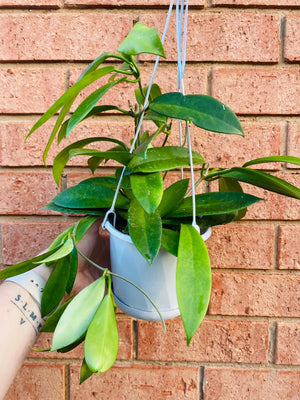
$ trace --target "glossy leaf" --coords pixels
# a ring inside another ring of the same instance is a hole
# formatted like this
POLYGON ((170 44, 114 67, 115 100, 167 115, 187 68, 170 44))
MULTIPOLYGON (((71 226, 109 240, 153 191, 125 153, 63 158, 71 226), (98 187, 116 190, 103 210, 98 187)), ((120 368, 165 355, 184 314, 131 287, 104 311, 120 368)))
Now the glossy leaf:
POLYGON ((100 142, 102 141, 115 143, 123 147, 126 152, 128 150, 127 146, 122 142, 116 139, 112 139, 104 137, 90 137, 92 138, 83 139, 75 142, 66 147, 58 153, 54 159, 53 164, 53 176, 56 183, 59 186, 60 179, 62 172, 70 158, 68 153, 73 149, 77 149, 82 148, 87 145, 91 143, 100 142))
MULTIPOLYGON (((53 200, 54 204, 55 204, 61 207, 72 208, 77 209, 108 208, 111 206, 115 193, 112 189, 103 186, 97 185, 90 185, 89 189, 87 190, 85 185, 77 185, 69 188, 58 194, 53 200)), ((128 200, 123 196, 120 193, 117 198, 116 207, 123 208, 127 208, 129 204, 128 200)))
MULTIPOLYGON (((233 212, 243 209, 248 206, 262 199, 255 196, 249 194, 233 192, 211 192, 207 193, 199 194, 195 196, 196 202, 196 211, 197 215, 215 215, 233 212)), ((186 197, 182 202, 176 210, 170 214, 170 217, 184 217, 193 215, 192 197, 186 197)))
MULTIPOLYGON (((142 94, 140 89, 136 89, 135 92, 135 96, 138 103, 141 107, 144 103, 144 100, 148 90, 148 86, 144 87, 143 86, 142 92, 143 90, 143 94, 142 94)), ((154 99, 162 94, 160 88, 157 84, 153 83, 150 90, 149 99, 149 103, 151 103, 154 99)))
POLYGON ((76 243, 78 243, 84 236, 88 230, 98 219, 98 217, 95 217, 92 216, 81 219, 76 225, 73 226, 76 226, 75 239, 76 243))
POLYGON ((142 207, 141 207, 136 199, 133 199, 131 202, 128 213, 128 217, 129 233, 131 238, 137 249, 146 260, 151 264, 159 251, 161 239, 162 225, 161 219, 158 212, 150 214, 146 213, 142 207))
POLYGON ((66 290, 67 283, 69 278, 70 266, 70 261, 68 255, 67 257, 62 258, 57 261, 55 266, 44 288, 41 303, 41 312, 43 317, 51 312, 58 306, 64 295, 66 290))
POLYGON ((64 243, 62 247, 60 247, 57 251, 52 254, 48 256, 46 256, 40 261, 43 263, 47 263, 54 262, 66 256, 72 252, 74 246, 73 241, 71 238, 68 238, 64 243))
POLYGON ((189 345, 190 341, 200 325, 207 311, 210 298, 211 288, 211 270, 208 252, 204 241, 195 228, 189 225, 182 225, 180 235, 178 250, 178 257, 176 273, 176 286, 177 298, 180 312, 187 338, 187 344, 189 345))
POLYGON ((105 276, 103 276, 85 288, 78 294, 75 297, 67 307, 60 319, 54 332, 51 350, 53 351, 67 346, 73 343, 84 335, 104 295, 105 285, 105 276))
POLYGON ((169 229, 164 228, 162 229, 161 246, 170 253, 177 257, 178 253, 179 236, 179 232, 169 229))
MULTIPOLYGON (((196 217, 196 221, 197 225, 201 228, 205 228, 214 226, 219 225, 227 224, 235 220, 236 212, 232 212, 230 213, 221 214, 213 215, 208 215, 200 216, 196 217)), ((182 224, 187 224, 191 225, 193 221, 193 216, 188 216, 190 217, 166 218, 163 219, 163 225, 170 226, 178 227, 182 224)))
POLYGON ((101 210, 103 209, 92 208, 94 209, 74 208, 62 207, 57 205, 53 202, 49 203, 42 208, 44 209, 52 210, 52 211, 70 214, 81 214, 95 216, 104 216, 107 210, 105 209, 101 210))
POLYGON ((41 332, 54 332, 60 318, 68 305, 73 299, 72 297, 71 299, 70 299, 61 305, 48 317, 47 318, 41 330, 41 332))
POLYGON ((176 182, 170 186, 164 191, 162 199, 160 204, 158 208, 158 210, 162 218, 163 217, 169 214, 174 210, 179 207, 179 206, 183 200, 187 190, 189 182, 189 179, 183 179, 176 182))
MULTIPOLYGON (((229 178, 222 177, 218 180, 219 186, 219 191, 222 192, 236 192, 243 193, 243 190, 239 182, 235 180, 233 180, 229 178)), ((247 207, 236 212, 236 216, 235 216, 234 220, 240 220, 245 216, 247 212, 247 207)))
POLYGON ((81 384, 90 377, 93 373, 88 367, 85 359, 83 359, 80 372, 80 384, 81 384))
POLYGON ((234 168, 227 170, 222 171, 217 174, 219 176, 235 179, 242 182, 248 183, 255 186, 274 192, 291 197, 298 199, 300 199, 300 189, 281 179, 277 177, 261 171, 240 167, 234 167, 234 168))
POLYGON ((8 267, 0 271, 0 279, 6 279, 26 272, 37 267, 37 265, 41 264, 44 262, 42 260, 46 257, 51 255, 59 250, 62 246, 62 244, 59 244, 58 246, 42 254, 27 260, 8 267))
POLYGON ((102 86, 91 94, 80 104, 71 117, 67 126, 66 133, 66 137, 68 137, 73 128, 84 119, 98 102, 108 91, 108 90, 127 79, 127 77, 124 77, 106 84, 102 86))
POLYGON ((157 172, 158 173, 142 174, 131 174, 130 179, 132 190, 135 197, 144 210, 149 214, 155 212, 161 201, 163 193, 163 181, 161 173, 157 172))
POLYGON ((75 156, 89 156, 101 158, 107 160, 111 159, 116 161, 123 165, 127 165, 130 160, 131 160, 132 156, 129 152, 125 151, 100 151, 93 149, 72 149, 69 153, 69 157, 70 159, 75 156))
MULTIPOLYGON (((127 166, 127 173, 132 173, 143 172, 147 173, 171 170, 176 168, 185 167, 190 165, 189 153, 187 148, 182 148, 174 146, 168 146, 160 148, 151 148, 147 151, 147 155, 146 159, 136 156, 131 160, 127 166)), ((193 164, 204 164, 204 159, 199 153, 193 152, 193 164)))
POLYGON ((116 319, 114 303, 111 290, 109 291, 100 304, 88 328, 84 346, 84 352, 86 363, 90 371, 101 373, 106 371, 111 368, 115 361, 117 356, 119 339, 116 319))
POLYGON ((149 28, 144 24, 138 21, 131 30, 128 35, 119 46, 118 51, 123 54, 130 55, 137 55, 143 53, 153 54, 159 56, 166 57, 162 44, 156 29, 154 28, 149 28))
POLYGON ((242 127, 239 120, 232 110, 222 103, 212 97, 205 95, 182 95, 181 93, 173 92, 172 93, 168 93, 156 98, 149 106, 152 111, 169 117, 192 122, 199 127, 210 131, 222 133, 244 135, 242 127))
POLYGON ((269 157, 265 157, 252 160, 249 161, 244 164, 243 167, 247 167, 253 165, 265 163, 276 162, 288 163, 298 165, 300 165, 300 158, 292 156, 271 156, 269 157))
POLYGON ((78 264, 78 254, 76 248, 74 247, 69 257, 70 268, 69 275, 65 291, 69 294, 71 293, 75 280, 77 274, 78 264))

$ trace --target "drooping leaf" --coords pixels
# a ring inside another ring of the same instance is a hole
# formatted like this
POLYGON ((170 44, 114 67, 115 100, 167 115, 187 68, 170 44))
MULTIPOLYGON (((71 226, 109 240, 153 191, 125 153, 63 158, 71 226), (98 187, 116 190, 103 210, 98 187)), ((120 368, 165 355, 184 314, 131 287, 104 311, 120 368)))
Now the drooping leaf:
POLYGON ((75 297, 65 310, 58 323, 54 332, 51 350, 53 351, 67 346, 73 343, 84 335, 104 295, 105 285, 105 276, 103 276, 85 288, 78 294, 75 297))
POLYGON ((160 216, 157 211, 151 214, 146 213, 144 209, 141 207, 136 199, 133 199, 131 202, 128 213, 129 234, 137 249, 147 261, 151 264, 159 251, 161 239, 162 224, 160 216))
POLYGON ((268 156, 270 157, 265 157, 252 160, 249 161, 244 164, 243 167, 247 167, 253 165, 265 163, 276 162, 289 163, 297 165, 300 165, 300 158, 292 156, 268 156))
POLYGON ((58 306, 64 295, 66 290, 67 283, 69 278, 70 266, 70 261, 68 256, 63 257, 65 258, 60 258, 56 263, 54 268, 48 280, 45 285, 41 301, 41 312, 43 317, 51 312, 58 306))
MULTIPOLYGON (((248 194, 244 193, 230 192, 211 192, 207 193, 199 194, 195 196, 196 204, 196 211, 197 215, 215 215, 233 212, 243 209, 252 204, 262 199, 255 196, 248 194)), ((176 210, 169 215, 169 216, 173 218, 193 216, 192 197, 186 197, 182 202, 176 210)))
POLYGON ((42 263, 46 263, 55 262, 55 261, 65 257, 66 256, 72 252, 74 246, 73 241, 71 238, 68 238, 64 243, 57 251, 52 254, 48 256, 45 256, 41 261, 42 263))
POLYGON ((183 95, 177 92, 171 92, 156 98, 149 106, 152 111, 169 117, 192 122, 199 127, 210 131, 222 133, 244 135, 240 122, 232 110, 218 100, 206 95, 183 95))
POLYGON ((178 257, 176 273, 176 286, 177 298, 180 312, 186 334, 188 346, 203 319, 207 311, 210 298, 211 288, 211 272, 209 256, 205 243, 201 236, 194 227, 187 225, 182 225, 180 235, 178 250, 178 257))
POLYGON ((54 159, 53 164, 53 176, 55 181, 58 186, 59 184, 61 175, 63 170, 70 158, 68 153, 73 149, 79 149, 91 143, 100 142, 102 141, 115 143, 123 147, 126 152, 128 150, 127 146, 122 142, 118 140, 104 137, 92 137, 80 140, 73 143, 66 147, 58 153, 54 159))
POLYGON ((77 274, 78 264, 78 254, 76 248, 74 247, 69 257, 70 268, 69 275, 66 287, 66 291, 69 295, 71 293, 75 280, 77 274))
POLYGON ((91 217, 84 218, 79 221, 76 225, 75 240, 77 244, 84 236, 90 227, 95 223, 98 218, 99 217, 93 216, 89 216, 91 217))
POLYGON ((131 160, 132 156, 129 152, 125 151, 121 151, 117 150, 113 151, 114 150, 106 151, 100 151, 93 149, 85 149, 79 148, 81 149, 73 149, 69 151, 69 157, 70 159, 75 156, 90 156, 95 157, 102 158, 106 160, 114 160, 118 162, 123 165, 127 165, 130 160, 131 160))
POLYGON ((162 229, 161 246, 170 253, 177 257, 178 253, 179 236, 179 232, 169 229, 164 228, 162 229))
POLYGON ((158 208, 158 210, 162 218, 163 217, 169 214, 174 210, 179 207, 179 206, 183 200, 187 190, 189 182, 189 179, 183 179, 176 182, 170 186, 165 190, 164 191, 162 199, 160 204, 158 208))
POLYGON ((158 173, 142 174, 131 174, 130 179, 132 190, 135 197, 144 210, 149 214, 154 213, 161 201, 163 193, 163 181, 161 173, 157 172, 158 173))
POLYGON ((84 358, 82 362, 80 373, 80 384, 81 384, 90 377, 93 373, 89 368, 87 365, 85 358, 84 358))
POLYGON ((68 305, 73 299, 72 297, 71 299, 70 299, 61 305, 48 317, 47 318, 41 330, 41 332, 54 332, 55 329, 61 316, 68 305))
POLYGON ((51 202, 42 208, 58 212, 70 214, 81 214, 95 216, 104 216, 107 210, 103 209, 97 209, 95 208, 91 209, 77 208, 79 209, 74 208, 62 207, 57 205, 53 202, 51 202))
MULTIPOLYGON (((140 89, 136 89, 135 92, 135 96, 138 103, 141 107, 144 103, 144 100, 148 90, 148 86, 142 88, 142 94, 140 89)), ((156 84, 154 82, 151 87, 149 97, 149 103, 151 103, 154 99, 162 94, 161 91, 160 87, 156 84)))
POLYGON ((218 173, 219 176, 225 177, 233 179, 253 185, 267 190, 298 199, 300 199, 300 189, 289 183, 284 180, 277 177, 261 171, 240 167, 235 167, 228 170, 225 170, 218 173))
POLYGON ((99 373, 104 372, 111 368, 115 361, 117 356, 118 350, 119 339, 113 298, 111 290, 109 291, 100 304, 88 328, 84 346, 84 352, 86 363, 90 371, 99 373))
POLYGON ((144 24, 138 21, 131 30, 128 35, 119 46, 118 51, 123 54, 130 55, 137 55, 143 53, 153 54, 159 56, 166 57, 162 44, 156 29, 154 28, 149 28, 144 24))
MULTIPOLYGON (((224 192, 236 192, 243 193, 243 190, 239 182, 235 180, 233 180, 229 178, 222 177, 218 180, 219 186, 219 191, 224 192)), ((235 221, 240 220, 245 216, 247 212, 247 208, 242 209, 236 212, 235 221)))
MULTIPOLYGON (((167 147, 156 148, 152 148, 148 149, 146 159, 137 156, 133 157, 127 166, 127 173, 133 173, 142 172, 147 173, 154 172, 165 171, 177 168, 189 166, 190 165, 189 152, 187 148, 181 148, 174 146, 165 146, 167 147)), ((193 152, 193 164, 204 164, 204 159, 199 153, 193 152)))

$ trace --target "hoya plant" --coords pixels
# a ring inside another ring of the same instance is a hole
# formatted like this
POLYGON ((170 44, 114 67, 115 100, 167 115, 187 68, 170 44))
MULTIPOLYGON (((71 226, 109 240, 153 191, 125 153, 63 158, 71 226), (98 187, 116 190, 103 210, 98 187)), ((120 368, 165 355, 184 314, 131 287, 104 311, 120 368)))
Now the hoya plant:
POLYGON ((53 162, 53 177, 58 186, 63 172, 69 160, 78 156, 88 156, 87 164, 92 173, 110 160, 118 163, 114 174, 89 178, 59 193, 45 208, 58 212, 80 215, 79 221, 56 238, 46 253, 7 268, 0 272, 1 279, 23 273, 43 263, 53 268, 44 290, 41 305, 42 315, 47 318, 42 330, 54 332, 51 351, 67 352, 84 341, 84 358, 81 371, 81 382, 94 373, 105 372, 114 364, 118 350, 118 336, 115 305, 111 277, 113 273, 104 265, 96 265, 102 272, 102 276, 65 303, 61 304, 64 295, 71 293, 77 272, 78 252, 84 257, 77 245, 89 228, 98 218, 105 217, 114 223, 117 229, 129 235, 138 251, 151 266, 161 247, 177 257, 176 290, 179 308, 188 345, 206 314, 210 298, 211 284, 210 260, 205 243, 201 236, 201 231, 213 226, 239 220, 246 215, 247 208, 262 199, 244 192, 240 183, 246 183, 283 195, 300 199, 300 189, 277 177, 253 168, 254 165, 271 162, 292 163, 300 166, 300 158, 281 156, 260 158, 232 168, 210 168, 209 160, 205 160, 200 153, 189 149, 184 138, 179 146, 169 145, 174 120, 181 121, 186 130, 190 124, 211 132, 244 136, 242 126, 236 115, 223 103, 209 96, 201 94, 184 95, 176 92, 162 94, 160 87, 154 83, 150 87, 144 84, 135 56, 144 53, 165 57, 164 49, 156 30, 138 22, 120 45, 116 54, 104 53, 92 62, 73 85, 52 105, 30 130, 28 137, 55 115, 56 120, 44 152, 44 163, 54 140, 59 144, 66 142, 66 146, 57 154, 53 162), (120 114, 132 119, 132 132, 130 145, 115 138, 94 135, 72 142, 72 134, 75 127, 89 118, 109 113, 120 114), (168 173, 193 166, 198 175, 193 187, 203 182, 218 181, 218 191, 196 194, 192 193, 189 179, 178 174, 176 183, 168 184, 168 173), (123 108, 115 104, 105 104, 105 93, 125 82, 129 85, 127 89, 135 94, 136 104, 132 106, 125 101, 123 108), (75 100, 90 84, 97 85, 96 89, 86 96, 73 112, 69 112, 75 100))

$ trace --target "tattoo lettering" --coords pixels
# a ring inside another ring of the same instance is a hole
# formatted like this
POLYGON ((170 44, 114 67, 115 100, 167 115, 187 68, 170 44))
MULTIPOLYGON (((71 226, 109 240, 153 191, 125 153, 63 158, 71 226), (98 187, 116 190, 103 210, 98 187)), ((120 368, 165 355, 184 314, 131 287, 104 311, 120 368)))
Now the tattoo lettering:
POLYGON ((22 314, 22 316, 20 320, 20 325, 22 325, 28 321, 35 331, 36 335, 37 336, 43 325, 43 323, 42 319, 38 318, 38 317, 33 310, 28 309, 28 302, 24 301, 21 294, 17 294, 14 299, 10 300, 12 304, 18 308, 18 309, 22 314))

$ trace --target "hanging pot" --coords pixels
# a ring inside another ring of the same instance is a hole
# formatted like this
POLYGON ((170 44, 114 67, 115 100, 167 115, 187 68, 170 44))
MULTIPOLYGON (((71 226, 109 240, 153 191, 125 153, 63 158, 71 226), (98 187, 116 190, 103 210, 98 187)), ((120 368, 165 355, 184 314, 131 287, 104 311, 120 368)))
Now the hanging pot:
MULTIPOLYGON (((132 282, 145 291, 160 311, 165 320, 173 318, 180 315, 177 301, 176 290, 176 270, 177 258, 162 248, 161 248, 151 267, 138 251, 134 245, 129 235, 120 232, 107 222, 105 227, 110 233, 110 246, 111 268, 112 272, 121 276, 132 282)), ((120 278, 113 276, 112 279, 114 299, 118 307, 127 314, 135 318, 147 320, 159 320, 160 318, 157 311, 144 294, 131 284, 120 278)), ((211 234, 211 230, 209 227, 201 236, 205 240, 209 238, 211 234)))

